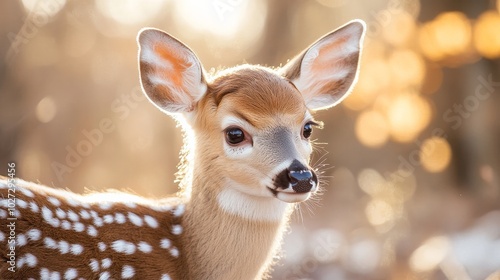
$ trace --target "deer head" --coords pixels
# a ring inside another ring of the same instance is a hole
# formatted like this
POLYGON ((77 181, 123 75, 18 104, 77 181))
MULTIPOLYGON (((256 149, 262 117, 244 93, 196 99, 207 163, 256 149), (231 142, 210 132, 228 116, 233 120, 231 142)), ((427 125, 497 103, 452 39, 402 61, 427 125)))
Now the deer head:
POLYGON ((207 77, 202 65, 192 50, 176 39, 157 29, 145 29, 139 34, 140 54, 140 74, 143 88, 149 99, 156 107, 170 115, 183 115, 190 127, 196 131, 195 142, 197 157, 194 173, 209 169, 220 178, 217 193, 225 191, 237 192, 256 197, 275 198, 285 202, 299 202, 308 199, 318 188, 318 177, 308 163, 312 150, 310 139, 313 128, 322 124, 313 118, 312 113, 335 106, 347 97, 356 79, 361 46, 365 25, 360 21, 353 21, 321 38, 281 68, 275 69, 245 65, 225 70, 214 77, 207 77))

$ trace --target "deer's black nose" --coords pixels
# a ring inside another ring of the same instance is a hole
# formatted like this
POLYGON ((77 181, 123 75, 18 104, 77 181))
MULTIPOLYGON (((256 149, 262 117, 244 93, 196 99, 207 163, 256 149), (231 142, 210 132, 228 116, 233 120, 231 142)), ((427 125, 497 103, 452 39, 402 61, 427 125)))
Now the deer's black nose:
POLYGON ((315 188, 318 184, 318 180, 315 172, 308 167, 304 165, 297 160, 293 160, 289 167, 281 171, 274 179, 275 191, 281 191, 291 193, 305 193, 309 192, 315 188))
POLYGON ((287 170, 288 174, 288 179, 291 186, 294 191, 298 193, 302 193, 309 192, 317 183, 317 178, 313 171, 308 168, 302 164, 298 160, 294 160, 287 170))

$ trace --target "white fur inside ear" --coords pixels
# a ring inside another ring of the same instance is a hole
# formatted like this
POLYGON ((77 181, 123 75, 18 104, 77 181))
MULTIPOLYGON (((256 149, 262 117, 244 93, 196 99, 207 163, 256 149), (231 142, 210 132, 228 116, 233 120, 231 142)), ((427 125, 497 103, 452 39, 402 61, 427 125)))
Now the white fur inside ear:
POLYGON ((169 97, 163 102, 155 105, 168 112, 172 112, 185 111, 193 107, 191 106, 201 99, 205 93, 207 89, 206 83, 202 81, 203 72, 202 67, 195 55, 185 46, 165 34, 161 34, 160 31, 153 32, 149 31, 140 42, 141 46, 140 58, 141 64, 144 63, 150 65, 152 70, 146 73, 146 78, 153 87, 162 86, 167 89, 169 97), (164 51, 168 51, 168 55, 161 56, 155 48, 160 48, 164 51))
POLYGON ((309 109, 319 109, 334 106, 347 96, 348 90, 338 94, 334 94, 324 91, 336 83, 346 79, 350 75, 355 74, 357 70, 357 64, 353 66, 348 57, 359 54, 362 37, 363 33, 363 29, 353 25, 349 25, 323 38, 307 50, 302 60, 300 68, 300 76, 292 81, 303 94, 306 104, 309 109))

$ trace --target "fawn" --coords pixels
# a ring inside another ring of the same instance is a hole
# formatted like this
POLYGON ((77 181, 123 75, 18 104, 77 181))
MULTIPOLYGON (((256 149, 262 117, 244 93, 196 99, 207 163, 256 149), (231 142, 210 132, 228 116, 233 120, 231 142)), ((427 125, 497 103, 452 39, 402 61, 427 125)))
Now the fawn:
POLYGON ((80 195, 64 190, 58 190, 17 179, 2 177, 0 184, 1 203, 0 254, 2 258, 0 273, 4 279, 266 279, 295 204, 304 201, 319 189, 317 174, 309 164, 312 147, 309 139, 314 127, 322 124, 311 117, 314 111, 333 107, 346 97, 357 79, 358 65, 365 26, 361 20, 355 20, 321 38, 282 67, 274 69, 249 65, 234 67, 208 77, 196 55, 184 44, 160 30, 144 29, 138 34, 140 75, 143 89, 148 98, 156 107, 180 121, 187 132, 186 141, 190 142, 185 189, 185 195, 157 200, 148 199, 125 193, 100 193, 80 195))

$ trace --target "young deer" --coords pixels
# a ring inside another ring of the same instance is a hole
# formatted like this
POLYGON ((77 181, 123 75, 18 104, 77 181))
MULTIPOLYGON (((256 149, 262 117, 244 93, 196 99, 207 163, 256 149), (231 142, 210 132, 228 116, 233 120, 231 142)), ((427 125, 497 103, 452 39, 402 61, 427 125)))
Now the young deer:
POLYGON ((79 195, 63 190, 57 190, 16 179, 3 178, 0 182, 0 191, 3 198, 0 210, 0 218, 8 224, 0 227, 0 253, 3 258, 0 268, 1 278, 22 279, 260 279, 267 277, 295 203, 307 200, 319 187, 317 176, 309 164, 312 148, 309 140, 313 127, 320 124, 310 115, 314 111, 333 107, 347 96, 356 79, 361 45, 365 27, 363 21, 353 21, 323 37, 281 68, 275 69, 246 65, 228 69, 209 79, 195 54, 186 46, 167 34, 155 29, 145 29, 138 35, 140 75, 144 92, 156 107, 180 120, 187 132, 186 141, 190 142, 185 196, 160 200, 150 200, 129 194, 113 193, 79 195))

